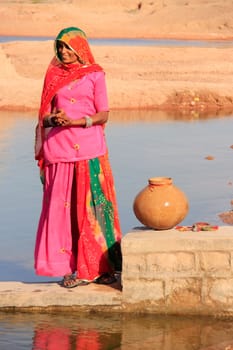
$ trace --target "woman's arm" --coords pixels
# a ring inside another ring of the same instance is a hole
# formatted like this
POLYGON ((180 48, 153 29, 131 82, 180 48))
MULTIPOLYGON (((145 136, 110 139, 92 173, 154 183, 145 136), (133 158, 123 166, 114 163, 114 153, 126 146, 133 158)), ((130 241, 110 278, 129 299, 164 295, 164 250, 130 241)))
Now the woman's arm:
POLYGON ((72 120, 71 123, 72 126, 91 127, 93 125, 101 125, 106 123, 108 119, 109 112, 105 111, 101 111, 103 112, 99 112, 92 116, 84 116, 83 118, 75 120, 72 120))
POLYGON ((85 116, 79 119, 74 120, 67 117, 65 113, 62 111, 58 111, 57 113, 53 113, 45 117, 43 121, 43 125, 44 127, 67 126, 87 127, 91 127, 93 125, 101 125, 106 123, 108 119, 109 112, 105 111, 99 112, 92 116, 85 116))

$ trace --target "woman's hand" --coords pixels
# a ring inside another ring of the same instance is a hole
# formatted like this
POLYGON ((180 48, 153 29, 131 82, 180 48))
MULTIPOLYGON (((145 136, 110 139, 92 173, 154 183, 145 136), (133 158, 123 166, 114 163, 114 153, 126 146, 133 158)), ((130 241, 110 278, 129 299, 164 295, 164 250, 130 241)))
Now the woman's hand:
POLYGON ((51 121, 54 126, 71 126, 73 125, 73 121, 67 116, 63 110, 59 110, 52 116, 51 117, 51 121))
MULTIPOLYGON (((72 119, 67 116, 63 110, 59 110, 55 111, 51 114, 46 116, 43 121, 43 125, 45 128, 49 127, 64 126, 68 126, 85 127, 83 128, 88 127, 87 125, 86 116, 83 117, 78 119, 72 119)), ((108 116, 109 112, 107 111, 101 111, 92 116, 88 117, 91 118, 91 126, 94 125, 101 125, 106 123, 108 119, 108 116)))

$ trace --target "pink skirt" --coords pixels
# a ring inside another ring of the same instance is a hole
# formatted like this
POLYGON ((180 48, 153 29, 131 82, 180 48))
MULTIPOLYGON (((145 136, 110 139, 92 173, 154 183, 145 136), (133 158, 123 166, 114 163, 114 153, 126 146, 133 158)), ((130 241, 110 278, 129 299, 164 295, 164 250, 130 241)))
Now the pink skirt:
POLYGON ((121 271, 121 254, 120 243, 122 235, 121 233, 113 178, 107 154, 91 160, 85 160, 74 163, 56 163, 45 167, 45 179, 42 209, 37 232, 35 248, 35 270, 38 275, 49 276, 63 276, 69 273, 77 273, 77 277, 91 281, 104 273, 116 271, 121 271))

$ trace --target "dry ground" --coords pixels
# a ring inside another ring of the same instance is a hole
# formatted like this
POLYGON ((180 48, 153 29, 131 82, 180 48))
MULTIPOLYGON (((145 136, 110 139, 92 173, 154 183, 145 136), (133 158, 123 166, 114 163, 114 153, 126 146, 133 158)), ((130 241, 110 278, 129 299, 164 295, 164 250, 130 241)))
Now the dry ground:
MULTIPOLYGON (((55 36, 59 30, 66 26, 74 25, 82 28, 91 37, 183 38, 188 39, 219 39, 227 41, 233 39, 233 10, 232 1, 196 0, 125 1, 89 0, 58 1, 1 1, 0 14, 1 18, 0 27, 0 35, 10 35, 55 36)), ((110 104, 111 109, 136 108, 178 109, 184 113, 188 110, 202 112, 208 110, 233 109, 233 49, 231 45, 223 48, 191 47, 156 47, 96 46, 92 47, 97 62, 106 69, 110 104)), ((53 41, 47 41, 21 41, 0 44, 0 57, 2 63, 0 69, 0 109, 33 110, 38 108, 45 69, 53 54, 53 41)))

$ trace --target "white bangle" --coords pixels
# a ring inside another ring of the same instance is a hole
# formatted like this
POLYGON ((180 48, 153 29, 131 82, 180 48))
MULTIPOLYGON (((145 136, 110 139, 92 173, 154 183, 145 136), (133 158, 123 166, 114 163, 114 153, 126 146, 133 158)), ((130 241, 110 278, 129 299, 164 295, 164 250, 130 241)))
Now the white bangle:
POLYGON ((85 120, 85 128, 88 128, 92 126, 93 125, 93 121, 91 117, 87 116, 84 116, 85 120))

